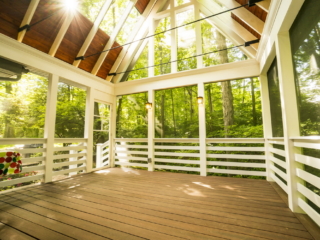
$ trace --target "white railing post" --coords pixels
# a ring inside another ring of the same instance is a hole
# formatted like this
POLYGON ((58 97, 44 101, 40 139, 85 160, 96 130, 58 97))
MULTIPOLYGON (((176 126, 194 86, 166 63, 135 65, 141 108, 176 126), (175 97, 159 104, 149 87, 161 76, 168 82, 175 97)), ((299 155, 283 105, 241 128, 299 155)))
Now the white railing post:
POLYGON ((205 105, 204 94, 205 92, 203 83, 199 83, 198 86, 198 97, 203 97, 203 103, 198 104, 199 122, 199 138, 200 158, 200 175, 203 176, 207 176, 207 168, 206 149, 206 130, 205 111, 205 105))
POLYGON ((98 168, 102 167, 102 149, 103 151, 102 147, 103 145, 102 143, 98 143, 97 145, 96 143, 96 168, 98 168))
POLYGON ((87 150, 86 159, 86 172, 90 172, 92 171, 93 159, 93 124, 94 106, 94 102, 93 89, 91 88, 87 88, 86 106, 85 115, 85 123, 84 136, 87 140, 87 142, 85 143, 87 147, 86 152, 87 150))
POLYGON ((269 92, 268 83, 268 79, 266 75, 260 75, 260 79, 261 97, 262 109, 263 123, 263 127, 265 142, 265 152, 266 160, 265 158, 266 164, 266 175, 267 181, 274 181, 270 175, 271 172, 270 165, 274 165, 270 158, 272 155, 269 150, 270 146, 268 139, 273 137, 272 130, 271 113, 270 109, 269 92))
POLYGON ((150 109, 148 109, 148 163, 148 171, 154 171, 154 130, 154 117, 155 109, 154 96, 154 92, 153 90, 149 90, 148 93, 148 102, 152 103, 152 108, 150 109))
POLYGON ((53 74, 49 78, 48 91, 46 109, 45 123, 44 132, 44 138, 46 138, 46 144, 43 146, 47 149, 44 153, 45 158, 46 156, 45 165, 45 173, 44 180, 46 183, 52 181, 53 171, 53 163, 55 132, 56 107, 57 101, 58 84, 59 80, 59 76, 53 74))
POLYGON ((293 66, 291 49, 290 36, 288 31, 279 33, 276 39, 276 49, 279 77, 279 81, 283 121, 284 139, 286 163, 288 195, 288 203, 289 207, 293 212, 304 213, 304 212, 298 205, 298 199, 300 195, 297 189, 297 185, 300 181, 304 186, 304 182, 296 175, 296 168, 301 168, 301 164, 295 163, 295 154, 297 150, 294 146, 293 141, 289 138, 300 136, 299 119, 297 104, 296 90, 294 74, 294 66, 293 66))

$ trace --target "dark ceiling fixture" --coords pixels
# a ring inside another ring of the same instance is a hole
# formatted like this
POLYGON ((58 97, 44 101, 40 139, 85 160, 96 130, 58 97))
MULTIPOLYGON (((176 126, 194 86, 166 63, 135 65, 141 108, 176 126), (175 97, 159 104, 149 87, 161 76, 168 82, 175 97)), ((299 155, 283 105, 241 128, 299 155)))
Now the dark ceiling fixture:
POLYGON ((255 6, 257 2, 261 2, 263 0, 248 0, 248 5, 249 7, 254 6, 255 6))
POLYGON ((19 81, 21 78, 22 74, 30 72, 22 65, 8 60, 1 58, 0 59, 0 80, 3 81, 19 81), (11 78, 14 77, 16 78, 11 78))

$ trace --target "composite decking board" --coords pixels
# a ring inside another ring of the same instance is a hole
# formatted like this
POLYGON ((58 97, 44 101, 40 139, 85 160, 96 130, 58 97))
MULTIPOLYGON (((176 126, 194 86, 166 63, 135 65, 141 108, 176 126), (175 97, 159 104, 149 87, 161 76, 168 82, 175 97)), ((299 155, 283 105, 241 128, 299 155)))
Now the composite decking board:
MULTIPOLYGON (((215 217, 215 220, 223 218, 234 219, 240 221, 267 224, 275 226, 279 226, 296 229, 305 230, 305 228, 299 223, 295 223, 278 220, 270 219, 258 218, 260 217, 244 216, 239 214, 235 214, 219 212, 214 212, 211 214, 209 214, 205 211, 200 211, 196 209, 182 207, 179 205, 157 204, 148 201, 141 203, 143 201, 124 200, 120 198, 112 196, 110 196, 106 199, 113 204, 118 203, 122 203, 125 205, 129 205, 140 206, 143 208, 156 209, 160 209, 160 211, 169 212, 178 212, 190 215, 191 213, 196 215, 201 214, 203 219, 211 219, 211 217, 215 217)), ((82 199, 87 199, 89 193, 85 191, 77 191, 75 194, 75 190, 68 191, 77 196, 81 196, 82 199)), ((100 194, 92 193, 93 197, 92 199, 96 199, 103 200, 107 198, 100 194)), ((54 186, 61 190, 58 192, 66 194, 64 188, 62 191, 58 186, 54 186)))
POLYGON ((2 240, 13 239, 30 240, 38 239, 36 238, 32 237, 27 234, 25 234, 22 232, 16 229, 11 227, 8 225, 4 223, 0 222, 0 239, 2 240))
MULTIPOLYGON (((279 205, 276 204, 280 202, 271 201, 273 200, 267 201, 263 200, 263 198, 255 198, 251 197, 252 198, 248 199, 249 197, 241 196, 237 197, 233 195, 220 193, 213 193, 208 197, 212 197, 217 198, 215 197, 231 198, 229 197, 236 199, 247 198, 246 200, 249 202, 253 202, 260 203, 261 205, 265 204, 280 206, 285 207, 285 206, 281 201, 279 205)), ((75 187, 75 188, 84 190, 88 188, 94 189, 98 190, 98 187, 92 187, 89 185, 87 180, 86 183, 83 185, 75 187)), ((158 194, 159 190, 155 189, 152 192, 152 188, 151 190, 146 188, 147 189, 141 189, 141 191, 143 191, 149 195, 158 194)), ((183 199, 192 199, 191 196, 186 197, 184 192, 184 196, 179 195, 175 193, 176 194, 171 194, 171 196, 167 192, 167 195, 171 197, 171 198, 175 198, 173 197, 179 198, 183 197, 183 199)), ((129 194, 133 191, 134 194, 143 194, 143 192, 130 190, 126 190, 126 193, 120 192, 119 194, 123 195, 124 194, 129 194)), ((112 192, 119 192, 119 190, 117 189, 111 189, 111 187, 107 188, 99 188, 99 189, 112 192)), ((163 193, 162 199, 163 198, 167 197, 165 192, 160 192, 163 193)), ((198 197, 199 200, 206 199, 203 197, 198 197)), ((64 184, 60 184, 58 185, 62 187, 62 189, 64 184)), ((98 184, 98 183, 94 185, 91 186, 99 185, 98 184)), ((69 187, 65 187, 66 190, 69 187)))
MULTIPOLYGON (((78 211, 90 213, 96 218, 107 216, 112 219, 114 219, 117 221, 130 222, 139 227, 146 229, 152 230, 156 232, 160 230, 165 233, 170 233, 167 237, 171 238, 172 235, 183 238, 192 239, 240 239, 245 237, 247 239, 257 239, 257 237, 249 237, 245 235, 237 233, 236 234, 231 231, 219 231, 219 230, 201 226, 197 226, 192 224, 177 222, 178 221, 162 220, 162 221, 157 218, 148 216, 142 219, 142 217, 136 216, 132 218, 126 216, 124 212, 115 214, 111 212, 104 214, 101 210, 90 207, 77 206, 76 204, 71 204, 67 202, 63 201, 59 201, 59 206, 52 209, 52 210, 57 211, 65 209, 68 213, 68 215, 73 215, 72 212, 78 213, 78 211)), ((41 200, 35 200, 34 203, 43 206, 50 206, 54 205, 41 200)), ((96 220, 99 222, 99 219, 96 220)))
MULTIPOLYGON (((283 209, 278 208, 273 210, 269 209, 261 209, 264 205, 260 203, 254 210, 252 205, 248 206, 238 205, 232 206, 225 204, 216 201, 216 196, 212 196, 215 197, 210 199, 204 198, 199 198, 183 197, 178 195, 174 197, 170 196, 169 192, 164 193, 162 190, 160 194, 156 192, 149 192, 145 190, 141 189, 141 191, 135 191, 136 187, 134 190, 129 189, 125 189, 121 190, 115 189, 107 188, 101 188, 103 190, 111 190, 111 193, 115 192, 120 195, 131 196, 129 193, 133 193, 136 197, 143 198, 147 200, 150 199, 151 201, 154 197, 158 199, 162 199, 168 202, 177 201, 181 201, 186 205, 193 204, 197 204, 197 206, 201 206, 205 208, 208 207, 213 207, 216 209, 229 207, 230 209, 235 208, 241 210, 246 210, 244 211, 252 210, 258 212, 271 214, 276 215, 291 217, 295 218, 294 214, 286 208, 281 208, 283 209)), ((95 187, 97 185, 88 185, 87 184, 83 187, 78 189, 86 189, 86 188, 90 189, 94 189, 98 190, 99 188, 95 187)), ((223 201, 227 200, 224 197, 223 201)), ((206 196, 209 197, 211 196, 206 196)))
MULTIPOLYGON (((116 206, 108 206, 108 201, 103 201, 100 203, 93 204, 84 200, 65 196, 61 195, 57 193, 52 193, 46 192, 41 189, 37 189, 36 191, 28 192, 22 192, 33 196, 36 198, 40 198, 46 201, 54 203, 62 201, 67 202, 72 208, 76 204, 81 206, 85 206, 90 208, 94 208, 108 212, 112 212, 121 215, 127 215, 134 218, 139 218, 153 221, 158 222, 160 218, 162 220, 161 224, 174 226, 175 221, 185 223, 192 224, 190 229, 197 226, 210 228, 213 224, 213 221, 204 220, 197 218, 193 218, 185 216, 180 216, 172 214, 162 214, 159 212, 151 210, 151 215, 150 212, 146 213, 146 209, 133 207, 133 209, 131 209, 126 206, 120 206, 119 208, 116 206), (145 219, 147 215, 149 219, 145 219)), ((305 231, 295 230, 293 229, 275 228, 270 231, 254 229, 251 224, 250 228, 235 226, 233 226, 233 231, 256 236, 266 236, 272 239, 283 239, 284 235, 290 235, 294 237, 301 237, 308 238, 309 234, 305 231)), ((228 224, 218 223, 220 229, 228 230, 231 226, 228 224)), ((265 229, 265 226, 260 226, 260 228, 265 229)), ((217 223, 215 221, 214 225, 216 226, 217 223)), ((205 231, 209 230, 203 229, 205 231)))
MULTIPOLYGON (((0 195, 0 209, 8 214, 14 214, 16 219, 49 228, 58 231, 76 239, 108 239, 100 235, 104 225, 116 227, 125 234, 140 236, 146 239, 267 239, 283 240, 314 239, 299 221, 289 221, 295 219, 285 206, 282 200, 278 201, 276 192, 268 182, 263 180, 238 179, 215 177, 204 177, 193 175, 135 170, 125 172, 121 169, 116 169, 109 169, 103 173, 84 174, 50 184, 45 184, 0 195), (183 192, 188 189, 203 193, 204 197, 191 196, 183 192), (73 231, 82 231, 98 237, 89 237, 79 234, 76 238, 73 231), (214 190, 192 183, 197 182, 206 185, 210 185, 214 190), (269 219, 276 215, 277 219, 269 219), (88 227, 83 227, 86 222, 88 227), (257 200, 249 200, 253 197, 257 200), (170 188, 165 186, 170 184, 170 188), (258 211, 259 206, 262 210, 258 211), (183 188, 178 191, 179 187, 183 188)), ((111 237, 107 235, 111 239, 134 239, 129 237, 111 237)), ((0 210, 0 221, 2 216, 0 210)))
MULTIPOLYGON (((54 240, 58 239, 61 240, 65 240, 74 239, 69 237, 68 237, 57 232, 51 230, 42 226, 36 224, 27 220, 26 220, 19 215, 19 216, 14 215, 5 211, 1 209, 0 212, 0 218, 2 222, 4 222, 11 227, 18 229, 22 232, 33 236, 38 239, 54 240)), ((3 239, 1 235, 0 233, 0 239, 3 239)))
POLYGON ((226 209, 216 208, 213 210, 209 209, 206 207, 199 206, 198 204, 190 204, 184 203, 182 208, 180 205, 181 202, 176 203, 168 202, 163 203, 162 201, 157 199, 155 201, 153 198, 147 199, 139 197, 139 193, 135 193, 121 194, 121 192, 115 193, 115 191, 110 191, 106 189, 93 189, 89 188, 77 187, 74 191, 79 189, 85 191, 94 193, 99 194, 106 197, 110 195, 114 195, 117 194, 119 198, 130 201, 140 202, 144 202, 146 204, 152 203, 154 204, 161 205, 174 208, 178 207, 183 209, 186 211, 196 211, 209 214, 221 214, 219 215, 228 214, 234 214, 252 217, 256 217, 261 218, 279 220, 289 222, 297 223, 299 222, 296 218, 276 215, 267 214, 254 212, 245 211, 241 211, 233 209, 226 209))
MULTIPOLYGON (((242 191, 241 192, 227 189, 223 188, 218 190, 215 188, 211 190, 195 185, 189 186, 177 185, 179 186, 168 187, 158 186, 156 190, 158 193, 161 189, 161 195, 169 191, 171 196, 172 191, 176 191, 175 192, 175 195, 179 196, 176 193, 180 193, 189 189, 191 191, 195 190, 199 191, 203 194, 209 194, 207 195, 218 193, 229 193, 229 195, 235 196, 235 194, 242 195, 237 197, 253 197, 251 196, 257 197, 268 198, 268 201, 272 199, 277 201, 283 203, 275 191, 268 193, 261 192, 260 188, 260 193, 256 192, 242 191), (177 187, 175 189, 172 187, 177 187)), ((140 184, 130 182, 108 181, 96 181, 100 178, 86 178, 86 182, 84 186, 94 185, 99 186, 103 185, 108 184, 107 188, 114 187, 112 188, 119 187, 123 187, 130 188, 130 186, 134 187, 139 190, 143 187, 143 192, 148 186, 152 187, 154 185, 149 184, 139 183, 140 184)), ((69 184, 67 183, 60 183, 63 184, 69 184)))

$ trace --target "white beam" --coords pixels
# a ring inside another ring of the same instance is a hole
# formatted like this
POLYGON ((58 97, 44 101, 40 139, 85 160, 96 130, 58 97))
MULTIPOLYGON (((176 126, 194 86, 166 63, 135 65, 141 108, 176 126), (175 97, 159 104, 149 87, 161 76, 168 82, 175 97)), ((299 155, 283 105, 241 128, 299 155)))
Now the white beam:
MULTIPOLYGON (((155 50, 154 52, 155 44, 155 38, 153 37, 151 38, 149 38, 148 53, 148 66, 153 66, 155 63, 154 58, 155 60, 155 54, 154 56, 155 50)), ((157 21, 157 23, 154 21, 152 21, 149 27, 149 34, 151 35, 155 33, 156 25, 158 25, 159 21, 157 21)), ((153 77, 155 73, 155 69, 154 67, 150 67, 149 69, 148 67, 148 77, 153 77)))
POLYGON ((67 31, 74 17, 74 14, 70 11, 68 11, 64 14, 66 14, 64 21, 50 49, 48 54, 51 56, 55 56, 56 53, 67 31))
MULTIPOLYGON (((240 45, 247 41, 250 41, 256 39, 256 37, 248 31, 231 17, 229 13, 225 13, 227 14, 222 14, 214 17, 208 18, 207 21, 212 24, 219 29, 219 31, 229 39, 236 45, 240 45)), ((200 10, 204 15, 209 16, 224 11, 219 5, 214 2, 207 2, 207 0, 198 0, 200 3, 200 10)), ((254 44, 248 47, 242 47, 240 48, 248 57, 253 58, 255 57, 259 44, 254 44)))
MULTIPOLYGON (((257 32, 258 32, 261 36, 263 31, 264 26, 264 22, 248 10, 243 7, 232 11, 232 12, 257 32)), ((233 0, 224 0, 222 3, 229 9, 241 6, 240 4, 233 0)))
MULTIPOLYGON (((95 21, 94 20, 94 24, 86 38, 86 39, 77 55, 77 57, 83 56, 85 54, 93 39, 98 30, 101 23, 103 19, 110 7, 113 1, 114 0, 107 0, 102 7, 95 21)), ((80 60, 75 60, 73 63, 74 66, 78 67, 80 63, 80 60)))
POLYGON ((264 0, 255 4, 260 7, 262 9, 267 12, 269 12, 270 4, 271 4, 271 0, 264 0))
POLYGON ((200 158, 200 175, 203 176, 207 176, 207 162, 206 143, 206 127, 205 108, 205 88, 204 83, 198 83, 198 97, 203 97, 203 103, 199 104, 198 105, 199 128, 199 138, 200 158))
POLYGON ((148 158, 152 160, 150 161, 152 162, 148 163, 148 171, 154 171, 154 163, 155 165, 154 156, 154 143, 153 139, 155 138, 155 127, 154 129, 155 123, 154 125, 155 117, 154 119, 155 113, 155 109, 154 92, 155 91, 152 90, 148 91, 148 102, 152 103, 152 108, 150 109, 148 109, 148 158))
MULTIPOLYGON (((36 9, 40 1, 41 0, 31 0, 30 4, 29 5, 26 13, 24 17, 20 26, 21 27, 26 26, 24 25, 30 24, 30 23, 32 19, 36 9)), ((26 33, 26 29, 18 33, 17 41, 22 42, 23 39, 26 33)))
MULTIPOLYGON (((107 43, 103 50, 104 51, 109 49, 112 48, 112 47, 115 42, 117 36, 124 24, 130 13, 137 1, 138 0, 133 0, 129 2, 127 7, 125 11, 117 24, 110 37, 110 38, 107 43)), ((105 52, 101 53, 91 73, 95 75, 97 74, 101 66, 109 52, 108 50, 107 52, 105 52)))
MULTIPOLYGON (((127 41, 130 42, 143 38, 144 34, 148 31, 148 27, 153 20, 153 17, 158 10, 162 8, 166 1, 155 0, 151 0, 148 5, 143 14, 139 22, 134 27, 135 31, 131 35, 132 37, 127 41)), ((141 45, 141 40, 131 44, 124 47, 118 57, 116 61, 111 69, 111 72, 119 72, 126 71, 132 59, 141 45)), ((119 82, 123 76, 123 74, 118 74, 114 78, 114 82, 119 82)), ((108 76, 107 79, 109 81, 113 80, 113 76, 108 76)))
MULTIPOLYGON (((174 30, 170 32, 171 36, 171 61, 176 61, 177 59, 177 32, 178 31, 174 30)), ((170 11, 170 27, 172 28, 176 27, 176 16, 175 11, 170 11)), ((177 62, 172 62, 171 65, 171 73, 176 73, 177 71, 177 62)), ((170 0, 170 9, 173 9, 175 0, 170 0)))
MULTIPOLYGON (((198 22, 196 23, 195 24, 196 45, 196 55, 201 55, 202 53, 202 45, 201 28, 201 24, 202 23, 198 22)), ((194 7, 194 12, 195 20, 201 19, 200 18, 200 12, 199 5, 197 2, 194 7)), ((197 68, 202 68, 203 66, 203 56, 199 56, 198 58, 197 56, 197 68)))

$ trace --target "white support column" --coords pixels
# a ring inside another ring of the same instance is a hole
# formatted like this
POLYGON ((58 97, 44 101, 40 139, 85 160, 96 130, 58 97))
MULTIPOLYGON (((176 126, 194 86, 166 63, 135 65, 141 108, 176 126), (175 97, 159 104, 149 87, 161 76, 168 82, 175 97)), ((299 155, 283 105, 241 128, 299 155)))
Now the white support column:
MULTIPOLYGON (((20 26, 21 27, 26 26, 24 25, 30 24, 36 9, 40 1, 41 0, 31 0, 31 1, 28 8, 26 13, 20 26)), ((27 30, 26 29, 18 33, 18 36, 17 41, 22 42, 23 39, 25 35, 27 30)))
MULTIPOLYGON (((171 61, 176 61, 177 59, 177 30, 175 29, 170 32, 171 34, 171 61)), ((174 0, 170 0, 170 20, 171 26, 169 27, 173 28, 176 27, 176 15, 174 9, 174 0)), ((177 62, 172 62, 171 65, 171 73, 176 73, 177 71, 177 62)))
MULTIPOLYGON (((201 22, 198 22, 196 23, 195 24, 196 43, 196 55, 201 55, 202 53, 202 45, 201 28, 201 22)), ((200 18, 200 13, 199 4, 197 3, 195 3, 194 8, 194 12, 195 20, 201 19, 200 18)), ((197 68, 202 68, 203 66, 203 56, 198 56, 197 59, 197 68)))
POLYGON ((111 121, 110 130, 109 149, 109 165, 111 168, 115 166, 115 153, 116 147, 114 139, 116 138, 116 126, 117 102, 117 98, 118 97, 114 96, 114 100, 112 105, 111 106, 111 121))
POLYGON ((296 176, 296 168, 301 168, 301 165, 294 161, 294 154, 297 153, 292 140, 289 138, 300 136, 299 121, 299 117, 297 105, 296 91, 294 77, 294 70, 293 66, 289 31, 285 32, 279 33, 276 39, 276 52, 278 63, 279 80, 282 109, 283 124, 286 161, 288 196, 288 204, 290 209, 294 212, 303 213, 303 210, 298 205, 299 194, 297 190, 297 183, 305 184, 296 176))
POLYGON ((57 100, 58 84, 59 80, 59 76, 55 75, 51 75, 49 79, 48 91, 46 109, 45 123, 44 136, 47 140, 47 141, 45 145, 46 152, 45 150, 44 155, 46 156, 45 167, 45 182, 52 182, 53 164, 54 147, 55 131, 56 110, 57 100))
MULTIPOLYGON (((155 59, 154 52, 155 44, 155 40, 154 42, 155 37, 151 37, 152 38, 149 38, 148 55, 148 66, 153 66, 155 62, 154 59, 155 59)), ((157 24, 153 20, 149 27, 149 34, 151 35, 155 33, 155 25, 157 24)), ((149 69, 148 67, 148 77, 153 77, 155 73, 155 69, 154 67, 150 67, 149 69)))
POLYGON ((265 149, 266 163, 266 167, 267 181, 273 181, 272 177, 270 175, 270 165, 274 165, 270 158, 272 155, 272 153, 270 153, 269 148, 271 147, 267 139, 273 137, 272 132, 271 112, 270 109, 269 93, 268 84, 268 80, 266 75, 260 75, 260 79, 261 97, 262 108, 263 126, 265 142, 265 149))
POLYGON ((203 97, 203 102, 202 104, 198 104, 199 122, 199 136, 200 156, 200 175, 203 176, 207 176, 206 153, 206 130, 205 111, 205 105, 204 98, 205 92, 204 85, 203 83, 199 83, 198 86, 198 97, 203 97))
POLYGON ((93 125, 94 105, 94 98, 93 89, 91 88, 87 88, 86 106, 85 115, 85 123, 84 136, 87 140, 86 144, 87 148, 86 161, 86 172, 91 172, 93 168, 93 125))
POLYGON ((148 102, 152 103, 152 108, 150 109, 148 109, 148 158, 151 159, 151 163, 148 163, 148 171, 154 171, 154 134, 155 130, 154 125, 155 104, 154 99, 154 92, 153 90, 149 90, 148 93, 148 102))

